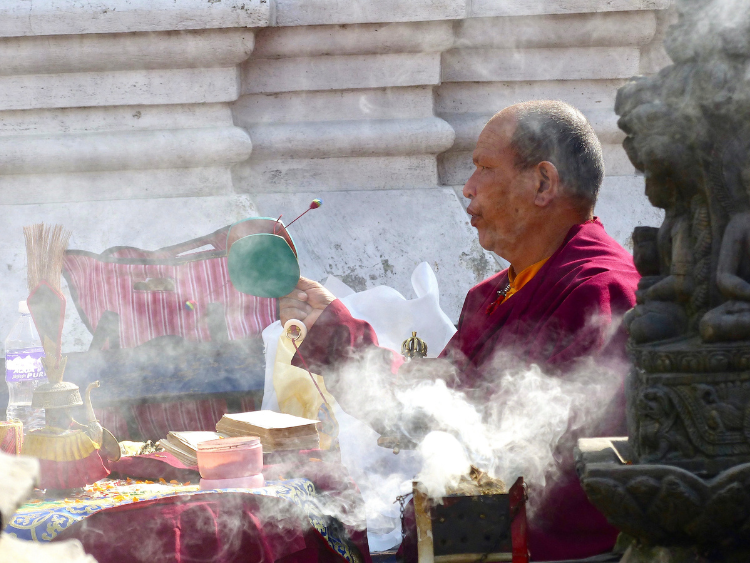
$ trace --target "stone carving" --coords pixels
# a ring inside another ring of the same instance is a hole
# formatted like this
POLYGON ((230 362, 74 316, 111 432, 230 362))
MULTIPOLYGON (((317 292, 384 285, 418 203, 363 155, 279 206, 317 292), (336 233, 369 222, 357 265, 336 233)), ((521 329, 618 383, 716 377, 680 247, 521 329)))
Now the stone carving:
POLYGON ((701 3, 684 0, 678 2, 679 20, 670 30, 665 44, 675 63, 652 77, 637 77, 619 90, 616 103, 620 126, 628 135, 623 145, 635 167, 644 173, 647 196, 654 206, 664 209, 665 218, 658 230, 640 228, 633 234, 635 261, 642 276, 637 293, 637 305, 623 319, 630 333, 630 350, 636 366, 630 381, 629 426, 634 453, 645 461, 665 460, 707 474, 741 461, 750 462, 750 442, 735 421, 731 408, 744 414, 744 401, 750 402, 743 390, 750 366, 750 127, 741 117, 750 116, 750 101, 742 61, 750 61, 750 42, 738 39, 750 35, 750 8, 735 11, 730 29, 718 0, 701 3), (739 392, 729 405, 720 399, 725 391, 717 385, 735 386, 739 392))
POLYGON ((675 452, 689 458, 694 456, 694 449, 683 432, 676 432, 675 424, 678 420, 679 413, 668 390, 662 386, 654 386, 644 390, 639 394, 636 405, 640 421, 638 432, 638 442, 641 452, 640 458, 644 461, 659 461, 665 459, 670 453, 675 452))
POLYGON ((598 452, 580 451, 587 449, 585 445, 577 451, 577 462, 582 485, 592 503, 607 516, 610 522, 629 535, 647 543, 670 546, 697 544, 702 551, 709 551, 720 545, 726 551, 748 548, 750 540, 750 464, 739 465, 712 480, 702 479, 689 471, 668 465, 622 465, 614 456, 604 462, 598 452))
MULTIPOLYGON (((628 135, 623 145, 635 167, 644 173, 647 196, 654 206, 664 209, 665 218, 659 229, 640 227, 633 234, 635 264, 642 276, 637 293, 637 304, 624 318, 630 337, 628 346, 634 365, 626 385, 628 428, 626 464, 621 453, 606 460, 582 440, 578 457, 580 479, 590 499, 617 526, 640 541, 641 556, 625 555, 623 562, 646 561, 650 546, 682 546, 691 561, 750 561, 750 259, 750 90, 746 73, 750 59, 750 3, 728 0, 677 0, 678 23, 671 27, 664 43, 674 63, 654 76, 635 78, 619 90, 616 103, 620 126, 628 135)), ((669 561, 687 561, 672 550, 669 561)))
POLYGON ((713 373, 726 372, 738 372, 750 370, 750 351, 746 342, 703 344, 697 337, 683 341, 662 343, 645 346, 631 346, 630 351, 635 364, 648 373, 664 373, 677 372, 684 373, 707 372, 713 373))
POLYGON ((640 226, 635 228, 632 237, 634 249, 634 262, 639 273, 644 277, 658 276, 660 271, 660 265, 658 243, 658 228, 640 226))
MULTIPOLYGON (((639 287, 638 306, 626 319, 633 340, 637 343, 658 341, 686 334, 698 334, 698 326, 705 341, 750 340, 750 250, 748 246, 750 170, 748 155, 750 132, 737 117, 750 111, 747 98, 726 93, 745 81, 740 66, 724 64, 721 57, 735 59, 721 52, 714 52, 712 61, 689 60, 672 65, 653 77, 635 79, 618 91, 616 110, 621 117, 618 125, 629 135, 623 144, 635 167, 645 173, 646 193, 652 204, 665 210, 665 219, 658 232, 659 272, 645 275, 639 287), (700 322, 709 309, 714 309, 705 321, 700 322)), ((671 35, 681 32, 678 25, 671 35)))
POLYGON ((728 144, 720 162, 723 173, 714 184, 718 198, 730 218, 724 232, 720 249, 716 275, 716 283, 720 292, 727 301, 707 313, 700 321, 700 332, 703 340, 709 342, 739 340, 747 339, 750 334, 750 128, 728 144))
MULTIPOLYGON (((686 242, 690 232, 686 213, 676 211, 679 206, 674 205, 668 212, 667 218, 657 233, 654 241, 658 259, 656 263, 647 261, 645 257, 641 258, 640 254, 644 249, 643 240, 639 246, 634 245, 634 254, 642 275, 636 295, 638 305, 626 315, 625 322, 633 339, 637 342, 658 341, 683 334, 687 331, 688 320, 684 306, 679 302, 688 299, 691 282, 689 271, 690 250, 686 242), (655 271, 656 275, 649 275, 645 272, 655 271)), ((658 207, 667 207, 666 203, 655 204, 658 200, 653 194, 666 186, 649 189, 647 183, 647 193, 651 202, 658 207)), ((671 190, 670 197, 674 200, 675 192, 671 190)), ((648 252, 654 251, 648 247, 648 252)))
POLYGON ((658 376, 652 377, 641 371, 640 376, 631 379, 631 415, 635 421, 631 443, 636 458, 642 463, 665 462, 692 470, 697 474, 709 476, 738 463, 750 460, 750 375, 722 377, 712 373, 658 376))

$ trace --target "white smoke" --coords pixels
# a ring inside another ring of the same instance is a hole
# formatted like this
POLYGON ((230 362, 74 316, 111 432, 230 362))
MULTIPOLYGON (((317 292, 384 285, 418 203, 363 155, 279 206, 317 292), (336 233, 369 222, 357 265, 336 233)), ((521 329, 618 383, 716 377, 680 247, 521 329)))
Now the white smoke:
POLYGON ((452 434, 441 431, 434 431, 427 434, 417 449, 422 466, 420 472, 416 478, 423 486, 428 496, 438 499, 445 496, 451 489, 456 487, 462 477, 468 474, 471 464, 466 450, 462 443, 452 434))
MULTIPOLYGON (((390 454, 392 463, 375 462, 367 458, 368 450, 362 446, 354 463, 368 475, 353 475, 353 479, 365 478, 370 485, 377 484, 377 492, 389 491, 390 497, 384 498, 385 494, 364 494, 367 514, 388 514, 397 516, 392 499, 411 490, 411 482, 415 479, 422 483, 429 496, 438 499, 458 483, 461 476, 468 474, 470 464, 503 481, 508 489, 521 475, 529 487, 533 512, 543 491, 564 467, 570 468, 576 436, 596 433, 595 424, 613 414, 608 409, 621 388, 626 366, 606 367, 590 361, 582 363, 577 370, 562 377, 545 374, 539 367, 510 364, 506 356, 498 357, 489 371, 495 377, 478 388, 466 392, 450 388, 442 378, 428 379, 430 363, 426 361, 416 381, 400 382, 394 391, 392 374, 384 372, 377 352, 369 352, 357 361, 351 362, 339 372, 338 397, 342 408, 377 427, 383 425, 385 434, 399 433, 417 443, 416 453, 402 450, 398 455, 390 454)), ((382 458, 383 454, 376 452, 370 455, 382 458)), ((374 431, 369 439, 374 441, 377 437, 374 431)), ((351 459, 343 462, 350 467, 351 459)))

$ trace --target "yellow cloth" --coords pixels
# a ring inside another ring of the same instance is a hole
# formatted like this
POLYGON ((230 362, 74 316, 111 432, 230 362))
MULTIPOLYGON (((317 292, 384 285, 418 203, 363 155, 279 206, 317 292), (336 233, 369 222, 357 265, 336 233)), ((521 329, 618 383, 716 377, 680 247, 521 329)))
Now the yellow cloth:
POLYGON ((550 258, 548 257, 524 269, 520 273, 516 274, 512 266, 509 268, 508 275, 509 283, 510 287, 501 303, 502 303, 516 293, 534 277, 546 262, 550 258))
POLYGON ((61 462, 79 460, 86 458, 101 446, 95 442, 82 430, 63 430, 46 426, 40 429, 29 432, 25 437, 22 451, 23 455, 29 455, 40 459, 61 462))
MULTIPOLYGON (((311 379, 307 371, 291 365, 291 361, 295 353, 294 346, 289 338, 282 334, 278 342, 273 374, 273 383, 279 406, 281 412, 309 419, 321 419, 320 412, 323 405, 323 399, 311 379)), ((333 441, 338 435, 338 426, 333 412, 329 412, 329 420, 319 432, 321 449, 330 449, 333 441), (330 434, 325 432, 325 428, 334 428, 330 434)), ((326 389, 323 377, 317 374, 313 374, 327 402, 332 408, 336 401, 326 389)), ((302 343, 299 339, 297 345, 302 343)))

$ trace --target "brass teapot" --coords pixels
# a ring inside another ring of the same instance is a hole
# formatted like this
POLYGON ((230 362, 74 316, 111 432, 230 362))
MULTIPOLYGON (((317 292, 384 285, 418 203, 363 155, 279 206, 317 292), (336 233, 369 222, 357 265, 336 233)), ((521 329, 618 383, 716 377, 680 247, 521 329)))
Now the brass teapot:
POLYGON ((91 390, 100 387, 100 381, 89 383, 84 393, 84 399, 81 398, 78 386, 69 382, 59 381, 42 384, 34 392, 32 398, 32 407, 45 409, 45 421, 47 429, 71 429, 82 430, 110 461, 117 461, 120 457, 120 450, 118 442, 111 432, 102 427, 96 417, 91 400, 91 390), (85 416, 83 423, 76 421, 72 415, 72 410, 83 405, 85 416))
POLYGON ((93 456, 105 457, 111 461, 120 460, 120 450, 118 442, 110 432, 102 427, 96 418, 91 401, 91 390, 100 386, 98 381, 88 384, 82 401, 78 385, 62 380, 67 358, 57 355, 58 347, 48 338, 44 338, 45 357, 41 359, 49 382, 36 387, 32 396, 32 407, 45 409, 45 427, 29 432, 25 438, 22 454, 37 457, 41 462, 40 487, 47 489, 73 489, 95 481, 110 473, 99 461, 89 466, 85 460, 93 456), (72 410, 83 406, 85 419, 82 424, 73 418, 72 410))

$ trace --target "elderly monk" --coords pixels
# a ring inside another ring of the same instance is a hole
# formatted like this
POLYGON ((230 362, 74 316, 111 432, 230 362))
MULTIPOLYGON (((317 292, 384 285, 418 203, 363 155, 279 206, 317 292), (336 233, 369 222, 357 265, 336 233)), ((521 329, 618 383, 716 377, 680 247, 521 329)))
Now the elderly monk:
MULTIPOLYGON (((596 356, 600 362, 624 356, 624 332, 619 328, 621 315, 634 305, 638 276, 631 255, 609 236, 593 211, 604 173, 601 146, 588 120, 574 107, 559 101, 534 101, 511 106, 497 113, 482 130, 472 157, 476 168, 462 192, 470 201, 467 210, 482 246, 508 260, 510 267, 473 287, 467 295, 455 334, 440 356, 451 361, 458 371, 458 388, 474 389, 497 374, 491 362, 498 354, 511 354, 526 364, 537 363, 548 374, 563 377, 584 357, 596 356)), ((535 561, 585 557, 610 550, 617 533, 586 499, 568 459, 561 477, 545 494, 545 500, 530 523, 529 545, 535 561)), ((378 345, 371 325, 353 318, 342 304, 317 283, 302 278, 296 290, 280 301, 281 321, 291 318, 302 320, 310 331, 299 352, 312 370, 325 375, 353 351, 378 345)), ((391 353, 391 369, 395 371, 403 360, 399 354, 391 353)), ((326 384, 333 394, 342 383, 334 377, 326 384)), ((622 410, 613 422, 623 422, 622 410)), ((293 364, 302 367, 297 355, 293 364)))

